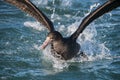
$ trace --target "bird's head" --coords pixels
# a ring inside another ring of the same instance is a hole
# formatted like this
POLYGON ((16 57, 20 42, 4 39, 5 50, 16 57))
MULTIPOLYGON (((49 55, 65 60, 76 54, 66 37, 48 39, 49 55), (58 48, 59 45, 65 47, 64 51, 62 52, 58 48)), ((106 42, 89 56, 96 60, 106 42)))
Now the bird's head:
POLYGON ((55 41, 57 41, 62 40, 62 36, 59 32, 56 31, 48 33, 47 37, 46 38, 46 39, 41 46, 41 49, 45 49, 47 45, 55 41))

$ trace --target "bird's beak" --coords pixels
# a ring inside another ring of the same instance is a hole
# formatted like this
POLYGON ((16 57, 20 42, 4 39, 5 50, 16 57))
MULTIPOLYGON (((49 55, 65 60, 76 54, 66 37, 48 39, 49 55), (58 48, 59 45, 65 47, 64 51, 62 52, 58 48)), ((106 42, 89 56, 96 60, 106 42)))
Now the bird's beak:
POLYGON ((47 37, 45 41, 43 43, 40 48, 43 49, 45 49, 47 45, 51 43, 52 39, 49 38, 51 37, 47 37))

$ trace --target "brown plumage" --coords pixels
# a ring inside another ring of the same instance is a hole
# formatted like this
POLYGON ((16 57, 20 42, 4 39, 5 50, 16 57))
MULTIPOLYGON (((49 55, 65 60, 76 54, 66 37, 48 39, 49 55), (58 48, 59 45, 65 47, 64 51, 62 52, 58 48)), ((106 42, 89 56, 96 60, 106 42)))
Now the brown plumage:
MULTIPOLYGON (((21 9, 21 10, 26 12, 32 16, 46 27, 51 32, 49 32, 47 37, 45 41, 42 45, 41 47, 42 49, 47 48, 45 47, 49 44, 51 44, 51 49, 52 55, 53 53, 55 57, 56 55, 54 54, 60 55, 60 58, 66 60, 68 60, 72 58, 77 55, 80 50, 80 46, 76 41, 76 40, 78 37, 80 33, 82 33, 85 28, 93 21, 99 17, 107 12, 108 12, 114 9, 119 6, 120 6, 120 0, 110 0, 105 3, 92 12, 87 16, 83 19, 82 23, 80 24, 78 29, 69 37, 65 38, 57 31, 55 30, 52 22, 48 19, 44 13, 37 8, 34 4, 29 1, 31 0, 3 0, 5 1, 21 9)), ((86 56, 82 51, 81 54, 82 56, 87 58, 86 56)))

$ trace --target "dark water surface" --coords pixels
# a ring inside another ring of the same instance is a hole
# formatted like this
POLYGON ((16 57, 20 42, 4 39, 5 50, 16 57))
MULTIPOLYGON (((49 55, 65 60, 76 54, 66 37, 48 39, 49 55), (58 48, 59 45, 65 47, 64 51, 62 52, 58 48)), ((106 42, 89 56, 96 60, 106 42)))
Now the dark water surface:
MULTIPOLYGON (((0 1, 0 80, 120 80, 120 8, 115 9, 111 12, 104 15, 90 24, 80 36, 78 39, 78 41, 81 45, 83 51, 89 56, 89 60, 84 60, 77 58, 71 60, 66 62, 60 60, 56 61, 56 59, 50 56, 49 47, 44 51, 40 50, 40 46, 45 39, 46 36, 48 31, 44 27, 44 26, 35 21, 32 17, 21 11, 15 7, 8 4, 7 4, 1 0, 0 1)), ((104 2, 108 0, 32 0, 33 3, 38 7, 54 22, 55 28, 59 31, 65 36, 67 36, 73 33, 80 23, 85 16, 91 11, 95 9, 97 5, 104 3, 104 2)))

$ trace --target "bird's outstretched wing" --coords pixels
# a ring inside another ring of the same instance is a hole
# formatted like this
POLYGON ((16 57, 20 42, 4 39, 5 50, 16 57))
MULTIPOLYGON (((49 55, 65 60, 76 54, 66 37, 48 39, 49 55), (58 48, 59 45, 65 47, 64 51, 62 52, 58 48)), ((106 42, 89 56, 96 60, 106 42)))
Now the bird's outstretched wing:
POLYGON ((54 27, 52 22, 47 18, 45 14, 41 11, 31 2, 29 1, 31 0, 3 0, 5 1, 13 5, 14 5, 19 8, 23 11, 31 15, 32 16, 41 23, 47 28, 49 28, 47 29, 51 32, 54 31, 54 27))
POLYGON ((82 33, 85 28, 93 21, 104 14, 120 6, 120 0, 110 0, 108 1, 102 5, 92 12, 87 16, 83 19, 82 23, 80 24, 78 28, 71 36, 71 38, 76 40, 78 37, 80 33, 82 33))

